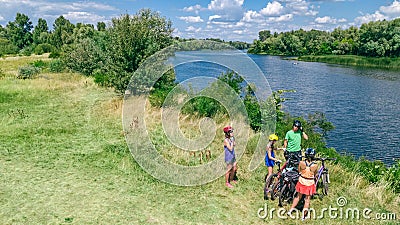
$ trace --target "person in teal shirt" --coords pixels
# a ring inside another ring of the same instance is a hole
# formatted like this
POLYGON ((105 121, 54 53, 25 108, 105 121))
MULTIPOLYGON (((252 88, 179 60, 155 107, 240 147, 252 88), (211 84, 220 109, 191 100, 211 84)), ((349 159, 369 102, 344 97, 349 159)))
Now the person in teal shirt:
POLYGON ((301 122, 297 120, 295 120, 293 124, 293 125, 292 129, 287 132, 285 136, 284 145, 284 150, 287 151, 288 157, 292 159, 296 159, 296 163, 301 161, 302 154, 301 153, 301 141, 303 137, 306 140, 308 140, 308 136, 304 131, 302 127, 301 122))

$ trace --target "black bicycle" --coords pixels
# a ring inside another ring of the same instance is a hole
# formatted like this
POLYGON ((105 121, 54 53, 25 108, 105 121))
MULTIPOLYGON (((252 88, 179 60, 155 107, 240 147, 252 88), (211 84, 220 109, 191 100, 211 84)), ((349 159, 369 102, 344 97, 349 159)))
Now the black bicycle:
POLYGON ((316 161, 321 161, 322 163, 322 164, 317 173, 317 176, 315 177, 315 181, 317 192, 319 187, 323 188, 322 189, 322 194, 326 196, 327 195, 328 195, 330 179, 329 178, 329 173, 328 169, 325 165, 325 161, 332 160, 330 161, 334 161, 337 159, 335 158, 315 158, 316 161))
POLYGON ((274 173, 268 177, 268 175, 267 173, 265 177, 264 194, 264 199, 267 200, 268 200, 268 194, 270 194, 270 196, 271 200, 275 200, 277 196, 279 190, 278 189, 277 182, 278 184, 281 177, 282 173, 288 163, 287 160, 282 167, 281 169, 281 162, 277 161, 276 164, 278 167, 278 169, 276 173, 274 173))

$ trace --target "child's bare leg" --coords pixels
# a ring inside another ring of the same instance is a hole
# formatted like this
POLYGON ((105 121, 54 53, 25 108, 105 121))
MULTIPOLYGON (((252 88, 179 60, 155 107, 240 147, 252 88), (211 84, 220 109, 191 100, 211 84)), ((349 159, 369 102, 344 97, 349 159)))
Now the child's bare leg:
POLYGON ((291 207, 289 211, 289 212, 293 210, 297 205, 299 201, 302 197, 303 194, 299 193, 298 194, 295 199, 294 199, 291 207))

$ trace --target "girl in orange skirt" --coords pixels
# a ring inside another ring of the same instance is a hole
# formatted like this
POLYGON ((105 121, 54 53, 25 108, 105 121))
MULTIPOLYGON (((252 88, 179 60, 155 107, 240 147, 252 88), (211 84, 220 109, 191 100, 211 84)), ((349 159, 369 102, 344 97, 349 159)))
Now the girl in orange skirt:
POLYGON ((308 148, 305 153, 306 160, 299 163, 299 169, 300 175, 299 180, 296 186, 296 190, 298 193, 297 197, 293 201, 293 203, 288 213, 290 216, 294 209, 297 205, 302 196, 305 195, 305 200, 302 219, 304 220, 307 215, 310 203, 311 196, 316 193, 316 187, 314 178, 318 170, 318 165, 314 162, 314 158, 316 153, 314 149, 308 148))

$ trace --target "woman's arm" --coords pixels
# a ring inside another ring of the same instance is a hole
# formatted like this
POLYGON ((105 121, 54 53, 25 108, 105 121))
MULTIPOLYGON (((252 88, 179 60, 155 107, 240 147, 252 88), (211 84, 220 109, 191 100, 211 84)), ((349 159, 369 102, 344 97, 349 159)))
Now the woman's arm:
POLYGON ((232 143, 230 143, 227 138, 226 140, 225 138, 224 142, 224 146, 226 146, 230 152, 231 151, 232 151, 234 146, 232 141, 232 143))
POLYGON ((268 154, 268 158, 274 161, 277 161, 277 159, 273 157, 272 157, 271 153, 272 149, 271 147, 268 147, 267 154, 268 154))

